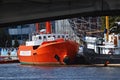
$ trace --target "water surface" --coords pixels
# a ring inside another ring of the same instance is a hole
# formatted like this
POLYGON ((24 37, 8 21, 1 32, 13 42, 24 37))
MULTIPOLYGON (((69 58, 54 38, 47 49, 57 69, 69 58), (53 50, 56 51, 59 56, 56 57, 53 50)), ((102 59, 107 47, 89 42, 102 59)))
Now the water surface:
POLYGON ((70 65, 68 66, 25 66, 18 64, 20 63, 16 63, 14 64, 0 64, 0 80, 120 80, 120 67, 98 67, 82 66, 77 66, 79 65, 75 66, 70 65))

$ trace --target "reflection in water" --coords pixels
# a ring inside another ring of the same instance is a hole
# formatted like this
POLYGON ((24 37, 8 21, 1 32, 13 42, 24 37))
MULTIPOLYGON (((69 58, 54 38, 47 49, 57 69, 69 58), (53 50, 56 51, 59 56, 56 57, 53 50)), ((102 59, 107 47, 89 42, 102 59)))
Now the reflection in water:
POLYGON ((19 64, 0 64, 0 80, 7 80, 5 79, 10 80, 114 80, 112 79, 116 80, 119 80, 120 70, 120 68, 118 67, 93 67, 77 66, 22 66, 18 63, 19 64))

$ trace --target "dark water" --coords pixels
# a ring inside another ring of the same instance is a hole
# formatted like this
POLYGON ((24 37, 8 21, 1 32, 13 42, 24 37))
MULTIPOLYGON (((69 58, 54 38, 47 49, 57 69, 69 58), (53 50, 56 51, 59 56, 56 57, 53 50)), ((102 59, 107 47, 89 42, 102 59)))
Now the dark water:
POLYGON ((94 67, 78 66, 22 66, 18 63, 16 64, 0 64, 0 80, 120 80, 120 67, 94 67))

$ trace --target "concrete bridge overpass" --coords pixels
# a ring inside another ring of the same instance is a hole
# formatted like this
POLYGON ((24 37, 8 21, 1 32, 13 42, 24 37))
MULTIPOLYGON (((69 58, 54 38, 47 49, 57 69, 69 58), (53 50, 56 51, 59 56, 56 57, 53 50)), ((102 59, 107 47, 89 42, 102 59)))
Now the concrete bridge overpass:
POLYGON ((30 23, 38 21, 52 20, 55 19, 69 18, 83 16, 89 16, 106 15, 119 15, 120 13, 120 0, 0 0, 0 27, 4 26, 8 26, 14 24, 28 23, 28 22, 30 23))

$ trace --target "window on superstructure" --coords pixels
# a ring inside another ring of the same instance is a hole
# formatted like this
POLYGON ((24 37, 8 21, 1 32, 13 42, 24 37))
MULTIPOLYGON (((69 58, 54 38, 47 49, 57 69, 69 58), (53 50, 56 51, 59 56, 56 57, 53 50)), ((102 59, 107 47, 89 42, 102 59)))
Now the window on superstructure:
POLYGON ((54 34, 53 36, 55 38, 56 38, 54 34))
POLYGON ((43 39, 46 39, 46 36, 43 36, 43 39))
POLYGON ((49 39, 51 36, 48 36, 49 39))
POLYGON ((64 38, 64 35, 62 35, 62 38, 64 38))
POLYGON ((42 39, 40 35, 39 37, 40 41, 42 39))
POLYGON ((58 35, 58 38, 60 38, 60 35, 58 35))
POLYGON ((66 39, 68 39, 68 36, 66 36, 66 39))

